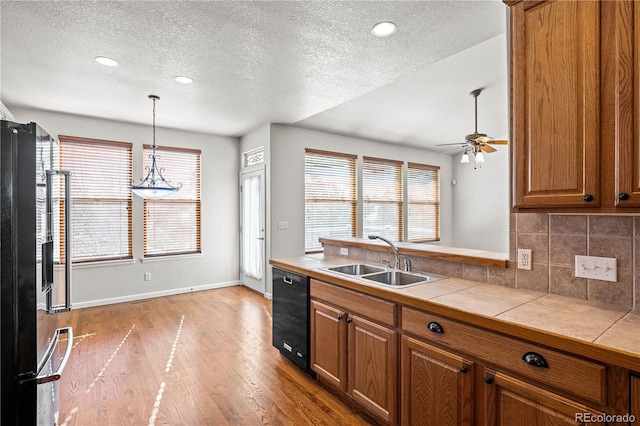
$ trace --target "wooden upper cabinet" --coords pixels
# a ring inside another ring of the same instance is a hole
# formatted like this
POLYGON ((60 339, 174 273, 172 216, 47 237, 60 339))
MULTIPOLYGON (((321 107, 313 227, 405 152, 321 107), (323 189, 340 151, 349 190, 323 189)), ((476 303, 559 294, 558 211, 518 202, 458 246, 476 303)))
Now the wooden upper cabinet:
POLYGON ((615 2, 604 2, 601 6, 603 35, 602 39, 602 61, 602 112, 605 119, 602 123, 603 171, 603 193, 607 195, 603 201, 607 205, 623 208, 640 207, 640 3, 631 1, 619 1, 615 2))
POLYGON ((637 211, 640 206, 640 1, 584 1, 578 0, 518 1, 504 0, 510 6, 511 28, 511 126, 513 177, 513 208, 535 208, 558 210, 569 208, 592 208, 600 212, 614 212, 637 211))
POLYGON ((600 205, 600 176, 599 153, 600 124, 599 89, 600 67, 600 2, 568 0, 540 2, 523 1, 510 7, 511 33, 512 147, 514 179, 514 207, 596 206, 600 205))

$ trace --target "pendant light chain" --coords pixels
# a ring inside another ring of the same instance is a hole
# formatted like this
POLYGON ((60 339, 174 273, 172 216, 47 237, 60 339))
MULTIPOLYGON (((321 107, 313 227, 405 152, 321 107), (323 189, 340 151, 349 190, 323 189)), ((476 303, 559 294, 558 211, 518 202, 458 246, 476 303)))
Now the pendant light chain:
POLYGON ((150 155, 151 165, 146 167, 147 173, 146 177, 142 179, 140 184, 132 186, 131 189, 135 194, 145 198, 150 198, 154 199, 166 197, 176 192, 183 186, 180 182, 175 186, 170 185, 170 181, 164 178, 162 174, 163 168, 158 168, 157 161, 159 157, 156 153, 157 146, 156 143, 156 101, 160 99, 157 95, 150 95, 148 96, 153 102, 153 116, 152 120, 153 135, 152 154, 150 155), (158 184, 163 185, 158 187, 158 184), (157 174, 158 179, 155 178, 157 174))

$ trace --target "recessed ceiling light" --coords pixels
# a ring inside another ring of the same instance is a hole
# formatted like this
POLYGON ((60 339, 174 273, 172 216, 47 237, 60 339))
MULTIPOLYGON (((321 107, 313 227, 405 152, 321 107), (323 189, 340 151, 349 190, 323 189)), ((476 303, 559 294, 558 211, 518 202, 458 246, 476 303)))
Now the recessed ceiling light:
POLYGON ((372 27, 371 32, 374 36, 379 37, 386 37, 391 35, 396 32, 397 26, 392 22, 388 21, 384 21, 376 24, 372 27))
POLYGON ((102 56, 98 56, 93 59, 100 64, 111 67, 114 67, 119 66, 119 63, 113 59, 106 57, 102 56))
POLYGON ((185 76, 176 76, 175 78, 175 82, 176 81, 183 84, 189 84, 193 83, 194 80, 192 78, 185 76))

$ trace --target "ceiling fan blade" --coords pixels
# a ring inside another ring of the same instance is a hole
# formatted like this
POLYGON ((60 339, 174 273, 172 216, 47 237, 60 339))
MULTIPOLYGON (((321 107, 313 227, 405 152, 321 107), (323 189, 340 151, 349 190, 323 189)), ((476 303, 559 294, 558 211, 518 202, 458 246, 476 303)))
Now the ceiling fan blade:
POLYGON ((490 146, 486 145, 482 145, 481 150, 487 153, 491 153, 497 151, 496 149, 490 146))
POLYGON ((467 145, 466 141, 465 143, 454 143, 442 144, 438 144, 434 146, 445 146, 458 145, 463 146, 467 145))
POLYGON ((490 139, 485 143, 500 145, 506 145, 508 144, 508 140, 498 140, 490 139))

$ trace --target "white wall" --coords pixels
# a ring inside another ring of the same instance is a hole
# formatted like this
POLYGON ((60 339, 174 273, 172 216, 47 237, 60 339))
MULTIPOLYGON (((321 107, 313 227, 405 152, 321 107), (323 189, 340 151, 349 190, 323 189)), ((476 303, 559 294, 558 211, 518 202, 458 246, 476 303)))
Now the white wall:
MULTIPOLYGON (((271 241, 271 256, 274 258, 304 255, 304 162, 305 148, 309 148, 399 160, 430 164, 440 166, 440 178, 443 183, 450 182, 452 177, 450 156, 412 148, 401 147, 389 144, 320 132, 311 130, 274 124, 271 128, 271 227, 273 231, 271 241), (277 225, 279 221, 288 221, 288 228, 280 231, 277 225)), ((441 240, 443 245, 452 245, 452 198, 450 185, 441 184, 441 240)))
MULTIPOLYGON (((238 206, 239 140, 235 138, 167 129, 157 128, 156 140, 159 145, 201 149, 201 231, 202 255, 143 262, 143 203, 139 197, 133 196, 133 250, 134 260, 111 264, 74 267, 72 283, 72 303, 77 307, 131 300, 149 296, 161 295, 214 287, 237 284, 239 279, 239 240, 238 235, 239 217, 238 206), (143 281, 145 272, 151 272, 152 281, 143 281)), ((133 169, 134 181, 142 177, 143 144, 152 143, 152 127, 37 110, 22 109, 13 107, 12 112, 20 122, 35 121, 53 135, 65 135, 128 142, 133 143, 133 169)), ((170 169, 165 172, 170 178, 170 169)))
POLYGON ((450 182, 446 182, 453 190, 454 219, 453 240, 453 246, 458 247, 477 249, 503 253, 509 253, 509 219, 510 215, 509 196, 509 151, 507 146, 498 146, 496 152, 485 155, 486 163, 480 168, 474 169, 473 156, 471 156, 470 163, 460 164, 461 153, 452 157, 454 178, 457 182, 454 187, 450 182))

